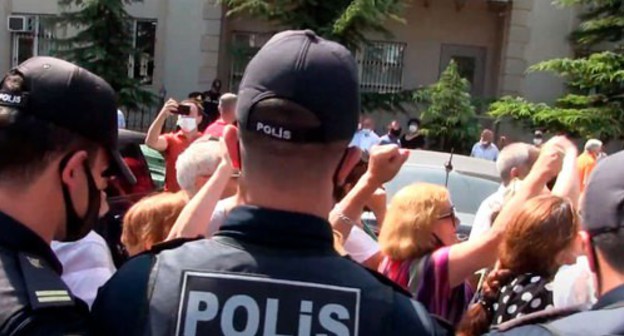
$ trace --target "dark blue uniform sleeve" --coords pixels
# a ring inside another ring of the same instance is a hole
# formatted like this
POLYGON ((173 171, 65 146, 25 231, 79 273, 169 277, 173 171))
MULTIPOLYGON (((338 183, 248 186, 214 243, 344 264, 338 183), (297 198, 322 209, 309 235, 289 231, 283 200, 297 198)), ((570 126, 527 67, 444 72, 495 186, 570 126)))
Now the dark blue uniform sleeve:
POLYGON ((12 317, 8 324, 3 326, 0 332, 1 335, 23 335, 36 336, 59 335, 90 335, 90 328, 88 316, 88 309, 86 306, 84 315, 75 309, 67 309, 61 308, 55 309, 51 308, 39 310, 35 312, 29 310, 18 314, 12 317))
POLYGON ((100 289, 92 310, 94 333, 98 335, 129 335, 140 334, 146 323, 148 304, 148 285, 150 273, 154 262, 154 255, 146 254, 130 260, 100 289))
POLYGON ((545 328, 538 325, 526 325, 502 332, 496 331, 486 334, 492 336, 548 336, 553 335, 545 328))
POLYGON ((393 316, 394 326, 393 335, 455 335, 451 326, 440 323, 428 313, 426 309, 418 302, 408 298, 401 294, 395 293, 395 307, 393 316), (405 312, 413 312, 413 314, 408 314, 405 312))

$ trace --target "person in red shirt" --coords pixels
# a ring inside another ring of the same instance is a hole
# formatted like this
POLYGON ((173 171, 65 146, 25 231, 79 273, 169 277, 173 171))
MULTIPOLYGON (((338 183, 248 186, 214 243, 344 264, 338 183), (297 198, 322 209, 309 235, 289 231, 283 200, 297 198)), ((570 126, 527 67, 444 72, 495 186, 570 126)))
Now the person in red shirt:
POLYGON ((172 192, 176 192, 180 191, 180 187, 177 182, 175 165, 179 155, 195 141, 201 134, 198 130, 198 126, 201 122, 203 117, 202 111, 203 107, 194 100, 186 100, 179 103, 172 99, 169 99, 164 106, 150 127, 147 134, 145 143, 149 147, 162 153, 165 159, 166 168, 165 179, 165 191, 172 192), (177 115, 178 119, 177 125, 179 126, 180 130, 176 132, 172 132, 161 135, 161 132, 166 121, 171 115, 177 115), (181 106, 188 106, 188 115, 184 110, 181 106))
POLYGON ((205 136, 210 136, 218 138, 222 137, 224 128, 228 125, 233 124, 236 119, 235 112, 236 108, 237 96, 232 93, 226 93, 221 96, 219 100, 219 104, 218 108, 220 113, 220 118, 210 125, 207 128, 204 133, 205 136))

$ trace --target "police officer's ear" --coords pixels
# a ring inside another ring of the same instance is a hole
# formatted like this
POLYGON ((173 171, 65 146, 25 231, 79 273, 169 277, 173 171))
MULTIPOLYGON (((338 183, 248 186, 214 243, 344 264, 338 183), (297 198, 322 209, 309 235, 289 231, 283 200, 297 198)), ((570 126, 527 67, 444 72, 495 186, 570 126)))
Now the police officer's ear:
POLYGON ((338 168, 335 181, 336 185, 340 186, 344 185, 346 179, 353 170, 357 164, 361 161, 362 153, 360 149, 356 146, 350 147, 346 150, 342 160, 338 168))
POLYGON ((79 185, 84 185, 85 183, 86 172, 84 170, 84 162, 88 159, 88 155, 86 151, 78 151, 74 153, 69 154, 61 159, 59 166, 62 182, 71 190, 75 188, 79 185))

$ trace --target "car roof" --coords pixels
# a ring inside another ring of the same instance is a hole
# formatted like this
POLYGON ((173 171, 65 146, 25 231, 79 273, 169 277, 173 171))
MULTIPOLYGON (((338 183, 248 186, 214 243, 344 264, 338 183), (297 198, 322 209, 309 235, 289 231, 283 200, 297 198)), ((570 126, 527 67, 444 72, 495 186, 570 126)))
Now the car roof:
POLYGON ((129 144, 143 144, 145 141, 146 134, 141 132, 134 131, 123 129, 119 129, 118 134, 118 138, 119 146, 122 147, 129 144))
MULTIPOLYGON (((496 182, 500 182, 500 177, 495 162, 457 154, 453 154, 452 161, 453 171, 455 172, 482 178, 496 182)), ((451 157, 450 153, 430 151, 420 150, 410 150, 410 156, 406 164, 409 165, 417 165, 439 167, 443 169, 451 157)))

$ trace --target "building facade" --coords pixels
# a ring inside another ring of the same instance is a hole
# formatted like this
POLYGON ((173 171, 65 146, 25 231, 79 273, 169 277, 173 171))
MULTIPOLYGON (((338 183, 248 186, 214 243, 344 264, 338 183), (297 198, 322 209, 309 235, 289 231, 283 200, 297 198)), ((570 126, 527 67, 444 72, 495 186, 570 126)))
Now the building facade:
MULTIPOLYGON (((452 58, 458 63, 461 73, 471 82, 473 95, 484 98, 492 98, 504 95, 521 95, 530 100, 550 103, 564 91, 562 81, 548 74, 526 73, 527 67, 542 60, 572 55, 566 38, 576 23, 576 11, 559 8, 544 0, 413 0, 408 2, 404 16, 406 23, 388 23, 392 38, 371 35, 372 44, 357 52, 362 90, 392 92, 433 84, 452 58)), ((134 18, 134 43, 145 51, 145 55, 129 59, 129 75, 142 79, 147 87, 164 96, 184 99, 189 92, 208 90, 213 79, 220 78, 226 88, 235 91, 247 61, 278 28, 248 17, 226 17, 226 9, 211 0, 144 0, 128 7, 128 11, 134 18)), ((0 0, 0 71, 4 71, 33 55, 45 55, 53 52, 54 38, 67 33, 54 28, 48 19, 60 13, 56 0, 0 0), (26 17, 25 29, 9 29, 9 17, 26 17)))

